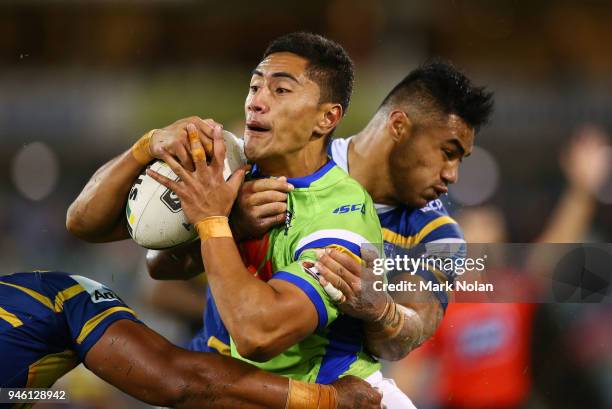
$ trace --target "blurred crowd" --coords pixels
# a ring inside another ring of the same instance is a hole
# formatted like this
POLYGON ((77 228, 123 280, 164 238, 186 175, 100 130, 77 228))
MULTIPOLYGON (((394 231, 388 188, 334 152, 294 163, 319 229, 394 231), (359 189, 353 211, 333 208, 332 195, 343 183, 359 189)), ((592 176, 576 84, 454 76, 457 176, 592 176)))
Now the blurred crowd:
MULTIPOLYGON (((421 408, 469 409, 552 408, 607 408, 611 406, 609 374, 611 370, 612 328, 609 324, 612 308, 605 304, 568 304, 486 303, 451 303, 441 325, 434 337, 404 360, 389 367, 393 376, 421 408)), ((609 137, 599 129, 589 126, 581 129, 574 135, 559 161, 567 182, 559 201, 551 210, 537 241, 544 243, 588 243, 596 207, 595 193, 601 188, 610 166, 610 159, 600 153, 609 141, 609 137)), ((463 208, 456 216, 468 243, 503 243, 508 241, 507 222, 503 212, 494 205, 463 208)), ((533 261, 524 268, 536 275, 537 265, 533 261)), ((533 252, 542 249, 535 246, 533 252)))

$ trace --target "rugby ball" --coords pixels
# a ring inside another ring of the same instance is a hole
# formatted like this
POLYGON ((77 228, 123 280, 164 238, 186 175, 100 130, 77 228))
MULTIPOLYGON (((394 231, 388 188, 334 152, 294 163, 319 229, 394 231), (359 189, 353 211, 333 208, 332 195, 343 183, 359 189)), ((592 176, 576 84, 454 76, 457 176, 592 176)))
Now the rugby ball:
MULTIPOLYGON (((194 240, 198 237, 195 228, 188 221, 181 207, 180 201, 176 194, 147 175, 145 170, 138 177, 130 190, 126 206, 126 214, 128 231, 135 242, 148 249, 164 249, 174 247, 194 240)), ((235 170, 247 164, 243 141, 227 131, 222 131, 226 148, 223 176, 227 180, 235 170)), ((147 167, 173 180, 178 180, 178 177, 165 162, 158 160, 147 166, 147 167)))

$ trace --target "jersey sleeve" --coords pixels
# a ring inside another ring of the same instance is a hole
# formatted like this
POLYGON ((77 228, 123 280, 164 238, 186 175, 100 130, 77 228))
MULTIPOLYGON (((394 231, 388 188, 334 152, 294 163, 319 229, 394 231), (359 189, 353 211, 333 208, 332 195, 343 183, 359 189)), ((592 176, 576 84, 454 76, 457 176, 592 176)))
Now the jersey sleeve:
POLYGON ((317 330, 322 330, 337 318, 339 312, 330 298, 319 283, 313 268, 309 267, 309 263, 314 264, 317 259, 314 251, 304 251, 299 259, 289 264, 273 275, 272 279, 281 280, 288 282, 296 286, 307 296, 314 306, 316 310, 318 318, 317 330))
POLYGON ((66 296, 67 300, 63 302, 63 308, 72 341, 80 359, 83 360, 89 350, 102 336, 107 328, 116 321, 123 319, 139 322, 134 311, 125 304, 112 290, 100 283, 85 277, 73 275, 69 276, 77 283, 72 287, 66 290, 66 296))
MULTIPOLYGON (((421 241, 419 247, 426 257, 442 261, 437 265, 445 267, 441 268, 432 267, 418 270, 417 274, 427 281, 431 281, 435 283, 454 282, 457 275, 453 268, 448 267, 458 265, 458 260, 465 259, 467 251, 466 244, 462 231, 458 223, 448 215, 445 208, 440 209, 432 209, 430 215, 431 221, 424 227, 421 241)), ((446 291, 438 290, 433 292, 445 312, 449 302, 450 296, 446 291)))
MULTIPOLYGON (((457 274, 450 266, 458 265, 457 260, 466 258, 466 243, 461 229, 457 222, 449 215, 440 200, 430 202, 427 206, 413 212, 410 216, 407 224, 415 229, 411 233, 415 243, 408 247, 397 245, 393 246, 392 252, 387 252, 387 257, 393 257, 397 255, 406 255, 412 258, 426 258, 439 261, 428 263, 426 268, 419 268, 415 272, 422 280, 436 284, 447 282, 453 283, 457 274)), ((441 289, 432 291, 445 311, 448 305, 450 297, 449 293, 441 289)))
POLYGON ((382 242, 382 235, 380 225, 372 203, 365 201, 362 205, 353 207, 354 211, 348 211, 343 213, 331 211, 312 222, 306 232, 299 239, 292 249, 291 263, 279 269, 272 278, 286 281, 295 285, 305 293, 316 308, 319 320, 318 329, 323 329, 334 321, 339 316, 339 311, 335 303, 323 288, 318 279, 318 273, 314 265, 318 258, 314 250, 330 247, 352 255, 360 259, 362 245, 373 244, 378 248, 382 242))

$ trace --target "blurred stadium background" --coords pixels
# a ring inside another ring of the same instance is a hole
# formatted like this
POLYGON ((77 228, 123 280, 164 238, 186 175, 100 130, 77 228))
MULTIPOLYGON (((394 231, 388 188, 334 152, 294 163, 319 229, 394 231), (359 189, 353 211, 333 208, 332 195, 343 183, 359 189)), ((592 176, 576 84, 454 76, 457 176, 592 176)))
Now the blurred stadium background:
MULTIPOLYGON (((69 235, 64 228, 66 209, 96 168, 128 146, 148 129, 161 127, 190 114, 214 118, 238 134, 242 128, 243 104, 250 75, 268 41, 281 34, 299 30, 317 31, 342 43, 355 60, 357 72, 352 106, 337 135, 347 136, 363 127, 388 90, 413 68, 435 55, 451 60, 479 84, 485 84, 495 92, 496 110, 491 125, 478 134, 474 156, 465 160, 460 183, 450 191, 454 211, 485 205, 495 216, 475 223, 485 230, 502 217, 505 221, 503 240, 511 242, 535 242, 546 228, 552 210, 574 180, 559 160, 571 137, 587 126, 594 126, 608 146, 599 148, 599 154, 612 158, 609 135, 612 119, 612 2, 601 0, 577 1, 491 1, 315 0, 300 2, 267 1, 119 0, 5 0, 0 3, 0 204, 0 256, 2 273, 32 269, 54 269, 79 272, 110 284, 153 327, 180 344, 188 340, 192 325, 161 309, 172 293, 166 289, 160 294, 143 269, 144 250, 129 242, 91 246, 69 235)), ((612 408, 612 330, 610 305, 547 306, 560 328, 557 355, 535 356, 523 372, 525 383, 520 400, 505 407, 612 408), (539 381, 536 365, 549 366, 556 357, 578 357, 562 369, 554 383, 546 373, 539 381)), ((386 366, 387 371, 401 378, 420 408, 461 407, 451 396, 436 397, 440 374, 424 384, 421 377, 435 368, 435 353, 416 364, 404 362, 386 366)), ((599 188, 589 196, 591 210, 580 241, 610 242, 612 237, 612 179, 601 166, 599 188)), ((141 407, 135 402, 80 373, 62 381, 74 392, 74 407, 141 407)), ((493 384, 502 379, 484 372, 471 374, 493 384)), ((200 307, 197 302, 179 311, 185 317, 200 307)), ((508 346, 526 339, 510 338, 508 346)))

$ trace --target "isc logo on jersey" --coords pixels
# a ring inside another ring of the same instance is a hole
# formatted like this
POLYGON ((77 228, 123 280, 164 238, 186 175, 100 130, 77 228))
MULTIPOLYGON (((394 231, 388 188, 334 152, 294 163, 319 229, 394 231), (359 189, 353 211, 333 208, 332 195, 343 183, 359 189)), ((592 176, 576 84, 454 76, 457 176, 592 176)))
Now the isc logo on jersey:
POLYGON ((117 294, 116 295, 113 291, 102 284, 88 278, 76 275, 71 275, 70 277, 79 283, 90 296, 92 302, 97 303, 111 301, 122 301, 117 294))
POLYGON ((365 214, 366 205, 363 203, 359 204, 350 204, 341 206, 333 210, 332 214, 345 214, 351 212, 357 211, 361 211, 361 213, 365 214))

